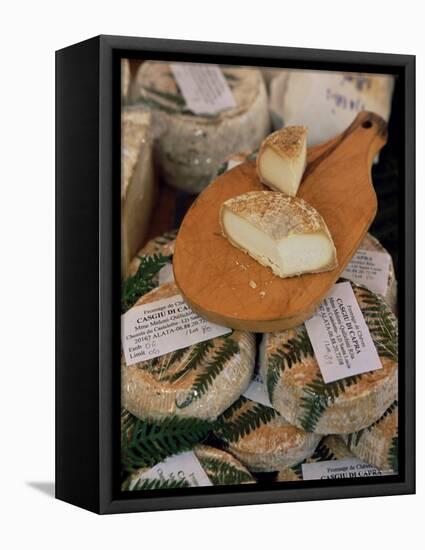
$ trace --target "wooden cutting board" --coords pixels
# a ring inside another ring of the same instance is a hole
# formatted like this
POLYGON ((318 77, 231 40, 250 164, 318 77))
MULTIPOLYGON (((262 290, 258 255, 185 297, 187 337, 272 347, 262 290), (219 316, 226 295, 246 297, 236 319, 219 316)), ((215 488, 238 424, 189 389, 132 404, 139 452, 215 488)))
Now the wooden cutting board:
POLYGON ((299 325, 310 316, 349 262, 364 237, 376 214, 377 201, 371 178, 372 161, 386 142, 387 128, 385 121, 373 113, 361 112, 345 132, 326 143, 308 150, 307 167, 297 195, 315 207, 323 217, 334 239, 339 266, 331 271, 318 274, 309 274, 283 279, 274 275, 270 269, 259 264, 248 255, 234 247, 222 236, 219 221, 219 213, 222 203, 228 199, 247 192, 265 189, 257 176, 255 162, 246 162, 220 176, 201 193, 186 214, 178 234, 173 261, 174 275, 179 289, 193 310, 209 320, 236 329, 258 332, 279 331, 299 325))

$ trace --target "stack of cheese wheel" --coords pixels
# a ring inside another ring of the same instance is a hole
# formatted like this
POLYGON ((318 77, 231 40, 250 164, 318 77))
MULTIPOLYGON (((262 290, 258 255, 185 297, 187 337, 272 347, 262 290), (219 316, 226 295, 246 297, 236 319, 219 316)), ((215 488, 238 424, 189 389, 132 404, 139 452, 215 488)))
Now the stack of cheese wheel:
POLYGON ((150 113, 135 109, 127 108, 122 111, 121 127, 122 131, 122 140, 121 205, 121 274, 124 279, 127 275, 128 265, 143 243, 145 238, 153 206, 155 191, 155 180, 152 145, 152 118, 150 113))
MULTIPOLYGON (((236 459, 230 454, 222 450, 207 445, 199 444, 192 449, 195 455, 213 486, 248 484, 256 483, 255 479, 248 470, 236 459)), ((140 468, 130 475, 125 481, 122 488, 124 490, 137 490, 137 486, 141 476, 146 474, 150 468, 140 468)), ((156 479, 153 475, 151 479, 156 479)))
POLYGON ((304 324, 286 331, 265 334, 263 338, 263 349, 260 355, 261 375, 266 384, 269 398, 273 406, 288 422, 310 433, 326 435, 340 434, 345 436, 351 452, 358 457, 378 467, 382 467, 394 443, 397 413, 393 409, 398 389, 398 340, 397 321, 389 306, 382 297, 363 287, 350 282, 381 362, 383 368, 326 384, 323 379, 304 324), (362 434, 350 436, 354 432, 362 434), (367 435, 362 443, 363 434, 367 435))
MULTIPOLYGON (((147 256, 153 256, 159 254, 170 258, 171 263, 173 252, 174 254, 175 241, 177 234, 177 230, 173 230, 165 233, 148 241, 138 252, 132 260, 128 269, 128 275, 130 276, 134 275, 137 271, 141 262, 141 258, 147 256)), ((159 280, 157 276, 155 280, 159 280)))
MULTIPOLYGON (((251 333, 234 331, 228 335, 201 342, 150 360, 126 366, 124 359, 121 368, 122 406, 138 418, 160 419, 171 415, 214 420, 239 397, 249 383, 254 369, 255 351, 255 340, 251 333)), ((179 291, 174 283, 166 283, 139 298, 134 307, 177 295, 179 291)))
POLYGON ((329 435, 322 439, 312 455, 307 460, 283 469, 279 471, 276 480, 279 481, 298 481, 303 479, 302 474, 302 463, 312 463, 335 460, 341 460, 355 457, 350 451, 341 436, 335 435, 329 435))
POLYGON ((298 463, 312 455, 321 437, 315 434, 311 434, 287 422, 276 410, 241 396, 217 421, 216 436, 225 443, 225 448, 253 472, 273 472, 298 463))
POLYGON ((132 103, 149 108, 153 113, 157 137, 156 144, 156 152, 162 175, 167 183, 192 194, 200 192, 210 181, 220 165, 229 155, 242 150, 251 150, 257 148, 269 130, 269 119, 267 93, 260 71, 248 68, 222 67, 223 74, 231 90, 236 107, 209 115, 195 114, 188 109, 167 62, 145 62, 140 66, 131 90, 132 103))

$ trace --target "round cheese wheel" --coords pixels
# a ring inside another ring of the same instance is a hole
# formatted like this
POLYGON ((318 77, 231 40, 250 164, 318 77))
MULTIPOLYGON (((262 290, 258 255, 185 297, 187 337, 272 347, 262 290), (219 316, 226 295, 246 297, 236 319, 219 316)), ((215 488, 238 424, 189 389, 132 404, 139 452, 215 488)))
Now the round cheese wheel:
POLYGON ((262 377, 266 384, 270 400, 274 408, 291 423, 310 432, 325 434, 351 433, 369 426, 379 418, 397 397, 398 377, 398 340, 397 319, 384 299, 365 288, 350 282, 381 361, 382 368, 366 373, 325 384, 304 324, 286 331, 265 334, 260 369, 262 377))
POLYGON ((394 312, 396 312, 397 302, 397 281, 396 279, 393 261, 389 253, 376 238, 369 233, 367 233, 360 246, 359 249, 381 252, 387 254, 390 258, 387 287, 386 292, 382 295, 386 301, 390 306, 394 312))
MULTIPOLYGON (((255 340, 253 334, 234 330, 231 334, 219 337, 172 352, 151 360, 127 366, 122 358, 121 370, 122 406, 137 417, 157 419, 172 415, 199 418, 211 420, 215 419, 236 400, 249 384, 254 369, 255 355, 255 340)), ((135 305, 142 305, 179 294, 175 283, 166 283, 141 297, 135 305)))
POLYGON ((174 252, 175 242, 178 230, 177 229, 163 234, 148 241, 139 251, 132 260, 129 266, 128 271, 129 276, 134 275, 137 271, 141 261, 140 257, 147 256, 151 256, 157 254, 161 254, 165 256, 172 256, 174 252))
POLYGON ((398 404, 395 400, 379 419, 370 426, 356 433, 349 434, 344 436, 344 440, 352 453, 365 462, 373 465, 382 470, 398 471, 398 404))
MULTIPOLYGON (((193 448, 193 452, 199 461, 208 478, 214 486, 248 484, 256 483, 255 479, 248 470, 235 458, 230 454, 222 450, 207 445, 199 444, 193 448)), ((140 468, 133 472, 122 484, 122 490, 137 490, 137 482, 143 474, 149 471, 150 468, 140 468)), ((153 475, 151 479, 156 479, 153 475)))
POLYGON ((290 424, 273 409, 241 396, 218 420, 215 435, 226 444, 226 449, 248 467, 251 472, 272 472, 302 461, 313 453, 320 439, 316 434, 310 434, 290 424))
POLYGON ((144 105, 153 111, 156 130, 156 154, 163 177, 167 183, 190 193, 198 193, 208 184, 220 165, 228 155, 246 149, 250 150, 258 147, 269 130, 269 119, 267 94, 260 71, 248 68, 222 67, 223 74, 231 90, 236 104, 234 108, 211 115, 197 115, 189 110, 179 90, 168 63, 160 62, 144 62, 139 69, 132 90, 132 98, 135 103, 144 105))
POLYGON ((312 463, 335 460, 341 460, 347 458, 352 458, 355 456, 349 450, 341 436, 337 435, 331 435, 322 439, 317 447, 311 457, 302 462, 290 467, 285 468, 279 472, 276 478, 276 481, 298 481, 303 479, 302 472, 302 464, 307 463, 312 463))

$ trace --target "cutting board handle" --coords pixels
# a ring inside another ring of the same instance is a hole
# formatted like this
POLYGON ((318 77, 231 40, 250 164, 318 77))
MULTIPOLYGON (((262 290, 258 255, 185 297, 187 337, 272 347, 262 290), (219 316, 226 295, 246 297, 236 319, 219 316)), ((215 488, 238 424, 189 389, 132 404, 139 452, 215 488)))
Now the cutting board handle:
POLYGON ((328 141, 315 147, 310 148, 308 152, 308 165, 304 175, 304 179, 311 172, 327 157, 345 141, 349 140, 353 142, 353 145, 359 152, 363 150, 366 156, 369 168, 372 166, 373 161, 378 153, 387 142, 388 130, 387 124, 384 119, 375 113, 367 111, 362 111, 356 117, 350 125, 345 131, 328 141))

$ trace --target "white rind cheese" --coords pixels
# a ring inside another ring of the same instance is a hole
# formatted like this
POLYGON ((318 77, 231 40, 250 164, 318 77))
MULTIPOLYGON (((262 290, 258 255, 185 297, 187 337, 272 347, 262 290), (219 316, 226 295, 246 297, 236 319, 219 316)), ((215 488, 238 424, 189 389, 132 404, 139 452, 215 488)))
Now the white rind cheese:
POLYGON ((131 109, 124 109, 122 114, 121 187, 121 274, 124 279, 127 275, 128 265, 142 245, 145 238, 153 206, 155 191, 155 184, 151 132, 151 115, 143 111, 131 109))
POLYGON ((320 439, 316 434, 310 434, 290 424, 273 409, 241 396, 231 407, 220 416, 217 423, 216 436, 224 442, 226 449, 244 464, 253 472, 268 472, 275 471, 300 462, 312 455, 320 439))
POLYGON ((327 384, 324 382, 304 324, 290 330, 264 335, 264 353, 260 368, 261 375, 267 386, 269 397, 273 407, 277 410, 291 423, 309 431, 321 434, 347 434, 358 431, 369 426, 383 415, 385 411, 397 397, 398 385, 398 337, 397 320, 388 305, 382 298, 363 287, 351 283, 352 287, 378 353, 382 365, 380 369, 327 384))
MULTIPOLYGON (((255 356, 255 339, 251 333, 234 331, 231 334, 193 345, 164 355, 150 361, 146 361, 127 366, 123 357, 121 367, 122 406, 138 418, 159 419, 173 415, 185 417, 195 417, 208 420, 214 420, 244 392, 250 382, 254 368, 255 356), (219 353, 228 350, 225 359, 218 358, 219 353), (195 390, 200 384, 203 379, 203 390, 195 390)), ((138 300, 135 306, 150 303, 160 299, 176 295, 179 291, 174 283, 166 283, 146 294, 138 300)))
POLYGON ((299 275, 303 273, 317 273, 334 269, 337 265, 336 252, 332 238, 323 219, 317 211, 302 199, 288 196, 270 191, 252 191, 228 200, 222 206, 220 213, 220 221, 223 234, 233 245, 247 253, 261 264, 272 269, 274 274, 283 278, 299 275))
MULTIPOLYGON (((192 450, 213 486, 221 486, 257 483, 255 479, 248 470, 234 457, 230 454, 222 450, 206 445, 198 444, 192 450)), ((139 468, 126 479, 122 487, 123 490, 137 490, 137 481, 151 468, 139 468)), ((176 470, 175 477, 179 480, 179 474, 176 470)), ((152 475, 152 479, 156 479, 152 475)))
POLYGON ((390 258, 389 270, 388 275, 387 289, 383 296, 386 301, 390 306, 395 313, 397 309, 397 283, 393 261, 389 253, 379 241, 378 239, 377 239, 369 233, 367 233, 360 246, 359 245, 359 249, 381 252, 387 254, 390 258))
POLYGON ((303 126, 288 126, 270 134, 262 143, 257 159, 257 169, 258 175, 263 184, 275 190, 283 192, 291 196, 296 196, 306 166, 307 154, 307 129, 303 126))
POLYGON ((344 440, 352 453, 363 461, 374 465, 382 470, 392 470, 397 471, 398 467, 398 406, 397 401, 394 401, 381 417, 368 427, 356 433, 349 434, 344 436, 344 440))
POLYGON ((313 463, 334 460, 341 460, 355 457, 354 453, 351 453, 341 436, 335 435, 331 435, 322 439, 311 457, 301 463, 285 468, 279 472, 276 478, 276 481, 299 481, 303 479, 302 474, 302 463, 313 463))
POLYGON ((236 103, 236 107, 210 116, 196 115, 187 110, 184 100, 180 93, 168 64, 161 62, 145 62, 140 67, 131 90, 132 101, 151 110, 154 117, 157 138, 156 151, 162 175, 167 183, 190 193, 198 193, 209 183, 219 167, 229 155, 242 150, 251 150, 257 148, 268 132, 270 124, 269 119, 267 94, 260 72, 254 69, 226 67, 222 69, 236 103))

